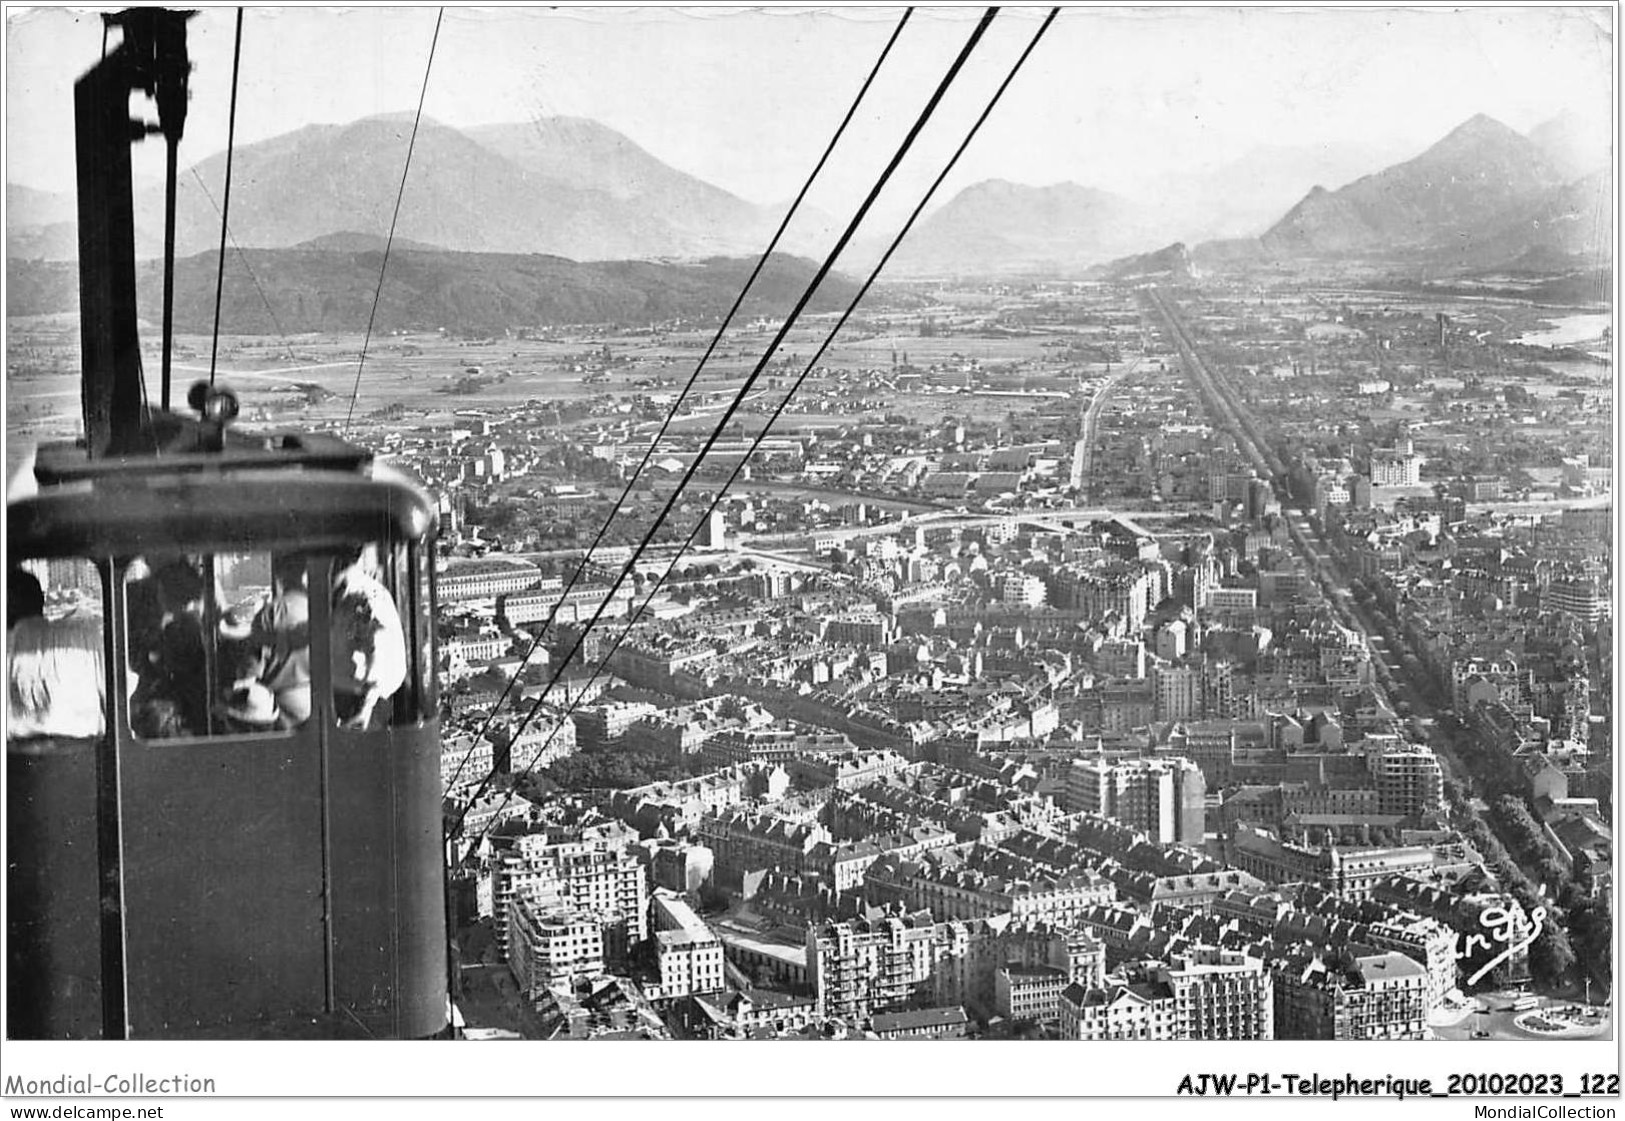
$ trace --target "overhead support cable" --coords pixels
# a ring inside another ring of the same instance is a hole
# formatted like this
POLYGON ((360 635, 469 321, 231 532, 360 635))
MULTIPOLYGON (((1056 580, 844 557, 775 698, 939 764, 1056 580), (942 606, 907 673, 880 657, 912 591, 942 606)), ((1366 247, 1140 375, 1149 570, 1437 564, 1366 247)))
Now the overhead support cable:
MULTIPOLYGON (((176 249, 176 209, 178 189, 178 148, 182 137, 189 93, 186 83, 189 78, 188 62, 179 88, 171 92, 167 81, 153 91, 159 107, 159 125, 165 140, 166 169, 165 178, 165 220, 163 252, 161 387, 160 407, 169 410, 173 348, 173 311, 176 249)), ((234 55, 233 78, 233 95, 237 85, 237 63, 234 55)), ((239 37, 242 11, 239 7, 238 15, 239 37)), ((104 21, 104 55, 107 25, 104 21)), ((228 160, 231 145, 228 140, 228 160)))
MULTIPOLYGON (((228 121, 228 138, 221 218, 220 246, 217 261, 217 285, 209 373, 209 386, 214 386, 218 351, 226 247, 234 149, 235 126, 243 19, 243 10, 240 6, 236 13, 231 93, 228 121)), ((169 341, 166 331, 161 405, 167 409, 169 397, 169 341)), ((172 291, 166 280, 166 322, 169 316, 172 291)), ((171 191, 170 235, 173 231, 173 189, 171 191)), ((165 247, 171 255, 170 266, 172 272, 172 243, 165 247)))
MULTIPOLYGON (((252 268, 245 252, 233 234, 230 238, 232 247, 259 295, 275 330, 282 341, 291 362, 297 360, 290 341, 276 314, 258 277, 252 268)), ((221 214, 221 208, 212 195, 195 165, 191 170, 194 178, 205 197, 217 214, 221 214)))
MULTIPOLYGON (((526 769, 526 774, 545 753, 562 724, 576 709, 609 660, 635 627, 642 614, 708 521, 711 515, 793 397, 885 268, 941 185, 948 176, 1060 12, 1060 8, 1052 8, 947 163, 923 196, 818 350, 807 363, 754 440, 750 449, 734 468, 639 607, 635 610, 588 680, 588 686, 569 707, 526 769)), ((546 696, 545 690, 527 714, 521 729, 537 714, 546 696)), ((491 827, 489 823, 468 850, 476 849, 491 827)), ((504 800, 503 805, 514 795, 511 789, 504 800)))
MULTIPOLYGON (((650 543, 751 390, 797 320, 830 272, 889 180, 915 142, 999 11, 996 7, 986 11, 924 106, 911 128, 783 324, 697 454, 663 508, 565 657, 514 733, 515 739, 541 709, 561 673, 577 653, 650 543)), ((494 770, 486 776, 450 831, 455 836, 471 807, 481 798, 495 776, 494 770)))
POLYGON ((729 327, 819 174, 831 156, 914 11, 912 7, 905 11, 815 166, 803 184, 682 390, 666 414, 651 442, 589 546, 585 555, 534 636, 521 661, 519 669, 508 681, 446 785, 454 787, 477 746, 506 702, 555 621, 559 610, 586 571, 589 562, 634 489, 636 484, 729 327))
POLYGON ((390 226, 380 266, 380 273, 359 358, 352 394, 347 411, 343 432, 347 435, 353 415, 367 353, 385 279, 390 252, 395 234, 416 140, 422 117, 423 108, 444 13, 443 5, 439 10, 420 92, 420 96, 414 120, 390 226))

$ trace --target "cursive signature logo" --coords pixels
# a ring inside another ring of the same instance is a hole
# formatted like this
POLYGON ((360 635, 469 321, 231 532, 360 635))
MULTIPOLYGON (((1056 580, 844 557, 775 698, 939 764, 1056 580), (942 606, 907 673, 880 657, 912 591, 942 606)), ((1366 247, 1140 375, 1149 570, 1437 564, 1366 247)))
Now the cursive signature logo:
POLYGON ((1539 936, 1543 929, 1546 912, 1545 907, 1537 907, 1529 916, 1531 931, 1525 939, 1514 943, 1518 914, 1514 909, 1492 905, 1480 913, 1479 921, 1488 933, 1473 933, 1461 941, 1457 950, 1457 960, 1467 960, 1478 950, 1491 951, 1499 944, 1506 946, 1469 977, 1466 983, 1471 987, 1500 964, 1530 946, 1539 936))

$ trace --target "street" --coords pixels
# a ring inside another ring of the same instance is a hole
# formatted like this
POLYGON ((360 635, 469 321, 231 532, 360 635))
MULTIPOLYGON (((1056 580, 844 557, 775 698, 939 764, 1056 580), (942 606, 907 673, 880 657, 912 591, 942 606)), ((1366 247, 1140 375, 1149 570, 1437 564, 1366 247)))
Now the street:
POLYGON ((1444 1040, 1560 1040, 1612 1038, 1612 1006, 1588 1007, 1569 1001, 1540 997, 1534 1010, 1512 1011, 1510 1005, 1527 994, 1502 992, 1477 995, 1469 999, 1469 1006, 1458 1011, 1453 1020, 1448 1020, 1449 1013, 1439 1014, 1431 1026, 1435 1037, 1444 1040), (1574 1025, 1557 1031, 1543 1031, 1520 1025, 1532 1021, 1574 1025))

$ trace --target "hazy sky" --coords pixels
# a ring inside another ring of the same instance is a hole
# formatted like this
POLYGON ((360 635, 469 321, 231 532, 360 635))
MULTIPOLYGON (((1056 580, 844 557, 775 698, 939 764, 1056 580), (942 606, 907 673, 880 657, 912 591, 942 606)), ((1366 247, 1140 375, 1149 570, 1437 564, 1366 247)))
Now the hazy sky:
MULTIPOLYGON (((1523 131, 1564 109, 1607 115, 1612 110, 1612 8, 1419 8, 1398 9, 1155 7, 1066 9, 963 162, 956 184, 992 177, 1037 184, 1069 180, 1122 191, 1171 173, 1233 160, 1256 145, 1339 145, 1407 158, 1477 111, 1523 131)), ((596 117, 668 162, 758 202, 792 196, 901 15, 901 9, 446 8, 424 112, 449 125, 470 125, 562 114, 596 117)), ((248 8, 244 27, 237 141, 251 142, 314 123, 415 108, 436 17, 436 8, 248 8)), ((7 180, 55 191, 73 188, 71 81, 101 52, 100 18, 81 10, 12 8, 6 21, 7 180)), ((979 9, 921 9, 912 20, 821 206, 872 178, 975 22, 979 9)), ((182 166, 225 148, 234 8, 208 8, 192 22, 193 100, 182 166)), ((1044 9, 1004 9, 921 149, 922 166, 946 155, 1036 27, 1044 9)), ((141 168, 161 168, 160 143, 152 141, 141 168)))

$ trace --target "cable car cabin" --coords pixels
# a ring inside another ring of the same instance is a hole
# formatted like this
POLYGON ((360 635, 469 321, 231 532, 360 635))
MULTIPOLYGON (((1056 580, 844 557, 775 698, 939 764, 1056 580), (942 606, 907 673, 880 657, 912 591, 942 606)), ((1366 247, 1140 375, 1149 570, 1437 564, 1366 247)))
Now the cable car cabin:
POLYGON ((447 948, 443 889, 438 725, 432 642, 434 510, 422 492, 330 436, 174 454, 87 459, 81 447, 42 448, 35 468, 40 492, 8 505, 8 1024, 11 1038, 433 1037, 448 1025, 447 948))

